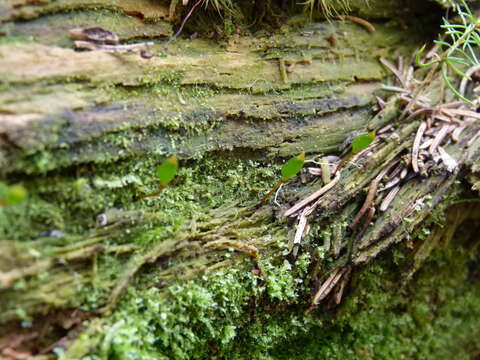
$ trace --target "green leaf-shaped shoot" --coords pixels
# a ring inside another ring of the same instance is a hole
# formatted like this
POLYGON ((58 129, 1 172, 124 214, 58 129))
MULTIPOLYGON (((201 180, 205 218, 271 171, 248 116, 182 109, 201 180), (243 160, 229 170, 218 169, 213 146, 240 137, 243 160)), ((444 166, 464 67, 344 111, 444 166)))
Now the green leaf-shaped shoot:
POLYGON ((20 185, 16 185, 8 186, 1 184, 0 191, 0 206, 5 205, 14 205, 18 204, 22 202, 26 199, 27 193, 24 187, 20 185))
POLYGON ((375 132, 371 132, 359 135, 353 139, 352 144, 352 154, 356 154, 368 147, 373 141, 375 138, 375 132))
POLYGON ((162 186, 164 186, 168 184, 175 176, 178 169, 178 163, 177 156, 173 155, 162 163, 161 165, 157 167, 156 171, 156 175, 159 182, 162 186))
POLYGON ((174 155, 167 159, 160 165, 156 168, 156 175, 159 185, 159 191, 150 194, 146 194, 134 197, 134 199, 141 199, 149 197, 158 196, 167 184, 171 182, 171 181, 175 176, 177 172, 178 168, 178 158, 174 155))
POLYGON ((305 158, 305 153, 302 153, 297 156, 291 159, 286 163, 282 166, 281 173, 281 177, 277 184, 261 199, 262 203, 265 203, 269 199, 271 195, 279 189, 281 185, 300 172, 304 164, 305 158))
POLYGON ((304 164, 305 158, 305 153, 301 153, 300 155, 291 159, 286 163, 282 166, 281 172, 282 178, 285 181, 298 174, 298 173, 302 168, 304 164))

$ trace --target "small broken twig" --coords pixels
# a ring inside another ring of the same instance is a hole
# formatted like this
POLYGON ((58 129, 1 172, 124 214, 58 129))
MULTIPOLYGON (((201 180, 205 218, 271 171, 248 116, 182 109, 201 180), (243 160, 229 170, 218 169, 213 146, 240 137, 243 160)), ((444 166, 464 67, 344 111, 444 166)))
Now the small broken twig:
POLYGON ((372 205, 378 186, 380 182, 389 170, 390 170, 391 166, 389 166, 378 174, 376 178, 371 182, 367 196, 364 203, 362 207, 355 217, 350 226, 353 229, 355 229, 361 219, 372 205))
POLYGON ((372 33, 376 31, 375 27, 372 24, 365 20, 355 16, 345 15, 341 15, 337 17, 339 18, 337 19, 344 20, 342 21, 348 20, 355 23, 360 25, 367 29, 368 32, 372 33))
POLYGON ((418 156, 420 144, 421 141, 424 133, 427 127, 427 126, 426 122, 422 122, 417 131, 413 145, 412 150, 412 157, 411 161, 412 167, 415 173, 419 173, 418 160, 418 156))
POLYGON ((92 42, 84 41, 75 41, 75 47, 78 49, 86 49, 94 51, 96 50, 108 52, 113 53, 140 52, 140 53, 148 51, 153 45, 153 42, 149 42, 133 44, 117 45, 100 44, 92 42))
POLYGON ((347 268, 338 267, 340 268, 335 269, 327 279, 322 285, 315 295, 312 300, 312 305, 316 305, 321 301, 329 294, 345 273, 347 270, 347 268))
POLYGON ((295 216, 298 212, 300 210, 307 205, 319 197, 327 192, 335 186, 339 182, 340 178, 340 173, 338 170, 335 177, 327 184, 306 198, 296 204, 286 211, 284 214, 285 217, 295 216))

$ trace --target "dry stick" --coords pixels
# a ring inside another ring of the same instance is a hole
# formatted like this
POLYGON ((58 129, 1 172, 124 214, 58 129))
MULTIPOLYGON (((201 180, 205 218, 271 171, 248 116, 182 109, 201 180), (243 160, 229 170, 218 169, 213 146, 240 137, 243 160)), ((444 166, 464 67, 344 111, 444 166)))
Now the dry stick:
POLYGON ((429 148, 431 144, 433 141, 433 139, 431 138, 426 138, 428 139, 424 141, 419 147, 420 150, 423 150, 429 148))
POLYGON ((400 186, 396 186, 395 188, 391 189, 391 190, 384 199, 381 204, 379 210, 382 211, 386 211, 391 203, 392 202, 399 191, 400 190, 400 186))
MULTIPOLYGON (((375 206, 371 206, 368 210, 366 217, 366 218, 360 229, 357 233, 355 237, 355 242, 356 244, 360 241, 372 220, 375 214, 376 210, 375 206)), ((352 248, 352 246, 350 245, 347 256, 348 261, 350 262, 351 258, 352 248)))
POLYGON ((396 69, 394 65, 389 62, 389 61, 382 57, 379 58, 379 59, 381 63, 391 71, 397 78, 401 84, 404 90, 405 88, 406 90, 406 82, 404 78, 402 73, 396 69))
POLYGON ((399 176, 394 178, 386 184, 385 185, 382 189, 378 190, 379 193, 387 190, 393 187, 399 183, 401 179, 400 178, 399 176))
POLYGON ((417 116, 423 113, 432 111, 435 109, 431 107, 425 107, 417 110, 410 114, 405 120, 407 122, 411 120, 417 116))
POLYGON ((408 113, 411 111, 412 107, 416 102, 418 97, 420 94, 428 84, 432 81, 433 77, 435 74, 438 67, 438 63, 435 63, 431 68, 430 72, 427 74, 421 84, 411 93, 412 101, 406 105, 404 110, 402 111, 401 118, 402 118, 408 113))
POLYGON ((310 208, 305 208, 302 212, 299 217, 299 220, 293 243, 294 245, 297 244, 301 243, 306 225, 307 225, 307 217, 309 214, 310 208))
POLYGON ((198 5, 200 5, 203 0, 198 0, 192 7, 183 20, 181 24, 179 29, 173 36, 165 45, 165 47, 167 46, 176 39, 183 29, 184 26, 186 22, 192 14, 195 9, 198 5))
POLYGON ((451 137, 454 142, 458 142, 460 139, 459 137, 461 133, 466 127, 466 125, 462 125, 464 126, 460 126, 456 127, 454 131, 452 132, 451 137))
POLYGON ((341 15, 337 17, 337 18, 344 21, 347 20, 351 21, 362 26, 366 28, 368 32, 372 33, 376 31, 375 27, 372 24, 365 20, 358 17, 347 15, 341 15))
POLYGON ((154 193, 147 194, 136 196, 133 198, 136 200, 145 198, 150 197, 159 196, 163 190, 165 186, 161 184, 159 184, 159 191, 154 193))
POLYGON ((467 146, 471 146, 480 136, 480 130, 468 141, 467 146))
POLYGON ((433 155, 433 154, 437 148, 448 134, 455 127, 451 125, 445 125, 443 126, 442 126, 439 132, 438 132, 429 148, 429 153, 433 155))
POLYGON ((468 81, 472 75, 476 72, 480 70, 480 65, 476 65, 474 66, 469 68, 466 72, 464 77, 462 78, 459 89, 459 93, 463 96, 464 96, 466 88, 468 81))
POLYGON ((450 118, 452 117, 442 115, 440 114, 435 114, 434 116, 434 120, 437 120, 448 123, 453 123, 451 122, 455 119, 450 118))
POLYGON ((378 185, 388 171, 390 170, 391 166, 389 166, 378 174, 375 179, 371 182, 367 196, 364 203, 362 207, 355 217, 350 227, 355 230, 360 220, 370 208, 373 202, 376 192, 378 185))
POLYGON ((475 112, 470 110, 458 109, 449 109, 443 112, 446 113, 453 116, 453 115, 457 115, 462 116, 469 117, 477 119, 480 119, 480 113, 475 112))
POLYGON ((341 302, 345 288, 348 282, 351 271, 351 270, 350 266, 347 271, 346 271, 344 275, 338 291, 335 295, 335 302, 337 305, 341 302))
POLYGON ((329 277, 322 285, 315 295, 312 300, 312 305, 316 305, 328 295, 341 278, 347 269, 345 268, 336 268, 329 277))
POLYGON ((403 165, 402 164, 398 164, 400 163, 400 159, 397 159, 397 160, 394 165, 398 165, 399 166, 395 166, 392 171, 388 174, 386 176, 386 180, 390 180, 394 178, 402 171, 403 167, 403 165))
POLYGON ((412 167, 415 173, 419 173, 418 160, 418 156, 420 144, 421 141, 424 133, 426 129, 427 125, 425 122, 422 122, 417 131, 412 149, 412 160, 411 158, 412 167))
POLYGON ((297 212, 307 205, 311 202, 315 200, 319 197, 327 192, 331 189, 339 182, 340 176, 340 171, 338 171, 332 181, 327 184, 306 198, 296 204, 285 212, 284 215, 285 217, 294 216, 298 213, 297 212))
POLYGON ((281 185, 285 183, 285 181, 282 177, 275 186, 261 199, 261 203, 265 203, 271 196, 274 193, 278 190, 281 185))
POLYGON ((148 50, 154 44, 151 42, 139 43, 135 44, 115 45, 100 44, 84 41, 75 41, 75 47, 80 49, 97 50, 108 52, 116 53, 135 52, 135 51, 139 52, 148 50))

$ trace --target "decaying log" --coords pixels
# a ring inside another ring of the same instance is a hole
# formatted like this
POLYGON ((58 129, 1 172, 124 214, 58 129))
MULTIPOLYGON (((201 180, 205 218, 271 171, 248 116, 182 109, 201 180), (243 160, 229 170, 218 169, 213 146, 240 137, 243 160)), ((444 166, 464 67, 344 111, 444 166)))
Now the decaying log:
MULTIPOLYGON (((392 65, 400 57, 399 69, 408 69, 412 55, 433 34, 412 30, 427 25, 414 19, 405 26, 370 19, 366 28, 346 20, 353 16, 289 26, 269 36, 232 35, 226 41, 201 38, 166 40, 172 34, 171 9, 161 2, 87 1, 81 6, 64 1, 27 2, 0 5, 0 78, 0 181, 10 184, 21 183, 29 192, 25 203, 0 208, 0 354, 10 358, 49 354, 56 348, 66 350, 66 358, 128 356, 129 336, 140 342, 134 350, 148 346, 147 354, 161 358, 217 358, 233 355, 232 338, 247 339, 258 318, 301 313, 301 321, 322 321, 347 298, 351 276, 361 292, 362 282, 354 277, 398 244, 418 249, 405 278, 411 279, 436 246, 452 241, 454 233, 463 234, 473 253, 479 245, 462 232, 462 224, 477 220, 474 191, 479 189, 480 122, 468 117, 465 109, 451 108, 438 115, 441 122, 451 120, 426 144, 421 142, 426 131, 437 131, 420 118, 447 101, 439 76, 433 76, 415 101, 429 100, 429 110, 414 110, 402 117, 408 90, 392 96, 389 90, 407 86, 419 71, 404 74, 392 65), (341 157, 328 183, 322 184, 322 168, 303 173, 285 184, 277 196, 282 207, 259 201, 278 180, 280 163, 302 152, 315 164, 331 155, 341 157), (89 51, 76 51, 67 30, 98 25, 117 34, 120 44, 85 43, 89 51), (138 199, 138 195, 156 188, 155 167, 173 153, 180 159, 179 175, 157 198, 138 199), (126 335, 131 319, 146 319, 150 310, 159 316, 143 323, 156 337, 149 345, 145 335, 126 335), (377 130, 377 139, 360 154, 350 154, 350 144, 355 135, 377 130), (437 166, 422 169, 423 152, 439 158, 437 166), (446 213, 452 234, 432 225, 446 213), (453 202, 465 201, 472 217, 460 215, 458 204, 448 210, 453 202), (147 45, 151 56, 122 52, 147 45), (400 81, 392 84, 392 69, 400 81)), ((398 13, 387 6, 381 18, 398 13)), ((277 348, 280 337, 273 337, 269 350, 277 348)), ((355 15, 364 15, 354 3, 355 15)))

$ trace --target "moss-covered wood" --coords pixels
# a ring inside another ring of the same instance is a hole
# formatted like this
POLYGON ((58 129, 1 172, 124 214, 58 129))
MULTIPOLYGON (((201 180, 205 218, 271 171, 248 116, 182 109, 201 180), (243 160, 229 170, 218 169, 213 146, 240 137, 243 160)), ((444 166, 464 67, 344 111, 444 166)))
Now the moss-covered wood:
MULTIPOLYGON (((98 1, 92 2, 49 1, 38 3, 0 4, 0 174, 3 183, 24 185, 29 199, 18 205, 0 207, 0 349, 4 357, 38 356, 91 359, 156 358, 188 359, 215 358, 237 359, 356 358, 440 358, 452 354, 467 357, 478 352, 478 325, 469 317, 480 312, 478 277, 478 196, 469 189, 478 182, 479 124, 473 123, 463 131, 461 140, 445 147, 461 168, 454 174, 441 170, 405 183, 387 211, 379 213, 360 238, 349 226, 364 201, 370 182, 393 161, 410 150, 419 124, 418 120, 400 121, 401 103, 394 96, 381 111, 374 96, 387 97, 380 84, 391 83, 391 73, 377 60, 380 56, 394 62, 398 56, 408 59, 420 45, 436 36, 435 24, 442 15, 441 8, 427 3, 400 18, 389 1, 370 2, 370 20, 377 30, 372 33, 358 24, 335 20, 310 23, 295 16, 273 34, 230 34, 227 40, 179 39, 165 46, 175 20, 163 2, 98 1), (283 160, 305 151, 309 160, 335 154, 349 160, 348 145, 358 133, 379 129, 393 123, 396 136, 376 142, 371 150, 343 166, 338 184, 318 201, 316 211, 308 217, 310 231, 291 255, 297 222, 282 215, 284 211, 322 186, 319 178, 306 172, 284 185, 279 197, 280 206, 259 201, 278 180, 283 160), (96 25, 115 31, 123 42, 155 41, 150 60, 137 53, 74 52, 68 29, 96 25), (160 196, 135 201, 133 197, 157 191, 155 168, 172 153, 181 160, 178 175, 160 196), (311 301, 323 282, 341 267, 345 280, 314 308, 311 301), (336 304, 341 286, 344 300, 336 304)), ((441 102, 441 80, 436 78, 424 92, 435 104, 441 102)), ((352 1, 351 8, 355 15, 369 16, 363 8, 352 1)))

